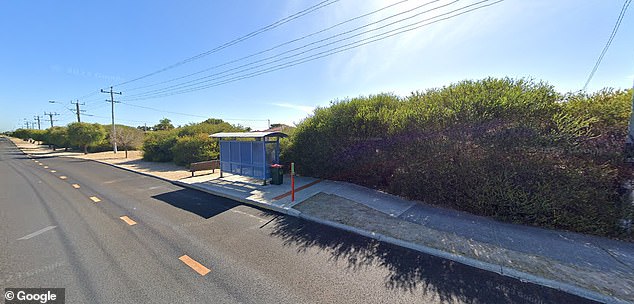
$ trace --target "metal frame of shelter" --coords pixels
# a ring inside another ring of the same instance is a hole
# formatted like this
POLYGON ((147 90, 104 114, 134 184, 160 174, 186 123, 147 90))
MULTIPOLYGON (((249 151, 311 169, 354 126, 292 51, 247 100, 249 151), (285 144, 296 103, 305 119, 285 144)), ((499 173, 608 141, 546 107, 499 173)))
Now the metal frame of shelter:
POLYGON ((219 138, 220 154, 220 178, 223 172, 239 175, 251 177, 263 180, 265 185, 270 175, 270 164, 279 163, 280 148, 279 139, 289 135, 281 132, 222 132, 209 135, 213 138, 219 138), (269 140, 269 138, 275 138, 275 140, 269 140))

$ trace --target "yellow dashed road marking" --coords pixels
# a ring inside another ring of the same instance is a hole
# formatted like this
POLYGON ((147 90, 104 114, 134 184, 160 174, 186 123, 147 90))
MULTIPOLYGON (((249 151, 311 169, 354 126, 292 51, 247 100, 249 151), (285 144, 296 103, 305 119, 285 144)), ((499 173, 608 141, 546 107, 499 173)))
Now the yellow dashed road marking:
POLYGON ((48 166, 44 166, 44 169, 48 169, 50 167, 48 166))
POLYGON ((40 166, 43 166, 43 164, 38 162, 39 167, 40 166))
POLYGON ((59 178, 63 180, 67 179, 67 177, 65 176, 59 176, 59 178))
POLYGON ((208 274, 211 270, 194 260, 187 255, 183 255, 178 259, 180 260, 184 263, 202 276, 208 274))
POLYGON ((79 189, 80 187, 80 185, 76 184, 72 184, 72 187, 76 189, 79 189))
POLYGON ((55 173, 58 171, 54 170, 50 170, 51 173, 55 173))
POLYGON ((89 198, 91 199, 91 200, 96 203, 101 201, 100 199, 94 196, 93 196, 89 198))
POLYGON ((136 222, 128 217, 129 216, 121 216, 120 219, 121 219, 129 225, 132 226, 132 225, 136 225, 138 223, 136 222))

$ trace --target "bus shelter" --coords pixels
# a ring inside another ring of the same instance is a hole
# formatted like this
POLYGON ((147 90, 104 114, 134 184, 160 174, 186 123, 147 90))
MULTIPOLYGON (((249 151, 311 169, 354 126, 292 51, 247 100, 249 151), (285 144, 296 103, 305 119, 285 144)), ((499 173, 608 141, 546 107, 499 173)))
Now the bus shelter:
POLYGON ((220 177, 223 172, 250 177, 263 180, 265 184, 270 175, 270 165, 279 163, 280 147, 279 139, 289 135, 280 132, 222 132, 209 135, 213 138, 219 138, 220 154, 220 177))

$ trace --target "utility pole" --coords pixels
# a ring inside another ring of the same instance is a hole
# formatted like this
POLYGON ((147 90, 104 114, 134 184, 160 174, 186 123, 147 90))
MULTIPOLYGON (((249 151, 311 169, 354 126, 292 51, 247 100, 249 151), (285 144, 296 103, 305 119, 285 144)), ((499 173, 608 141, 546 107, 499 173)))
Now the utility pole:
POLYGON ((57 113, 50 112, 48 113, 44 112, 44 115, 48 115, 49 117, 50 124, 52 129, 53 127, 53 122, 58 120, 54 120, 53 117, 54 116, 60 115, 57 113))
POLYGON ((41 130, 41 126, 40 117, 38 114, 37 116, 33 116, 35 117, 33 118, 37 120, 38 130, 41 130))
POLYGON ((75 104, 76 106, 76 110, 75 110, 77 117, 77 121, 80 122, 81 122, 80 117, 80 105, 86 105, 83 103, 79 103, 79 100, 78 100, 75 102, 71 101, 71 104, 75 104))
POLYGON ((30 123, 25 117, 24 120, 26 125, 26 129, 30 129, 30 123))
POLYGON ((114 104, 119 102, 114 100, 114 94, 122 95, 122 93, 120 92, 113 92, 113 88, 111 85, 110 90, 111 91, 106 91, 102 89, 101 90, 102 93, 110 93, 111 99, 106 101, 111 103, 112 119, 112 135, 111 135, 113 142, 113 147, 114 153, 117 153, 116 131, 115 122, 114 108, 114 104))

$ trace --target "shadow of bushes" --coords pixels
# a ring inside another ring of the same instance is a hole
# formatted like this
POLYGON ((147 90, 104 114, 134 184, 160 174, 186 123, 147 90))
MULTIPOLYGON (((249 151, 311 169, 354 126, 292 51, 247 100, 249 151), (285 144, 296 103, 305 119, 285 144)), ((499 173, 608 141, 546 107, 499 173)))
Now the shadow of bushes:
POLYGON ((586 299, 534 284, 522 282, 518 280, 464 265, 459 263, 388 244, 323 225, 281 215, 273 223, 271 235, 283 240, 285 246, 294 247, 299 254, 316 249, 329 255, 329 260, 333 262, 343 262, 350 271, 356 271, 368 267, 379 267, 388 270, 384 285, 387 290, 421 294, 421 300, 423 295, 435 295, 442 303, 595 303, 586 299))

